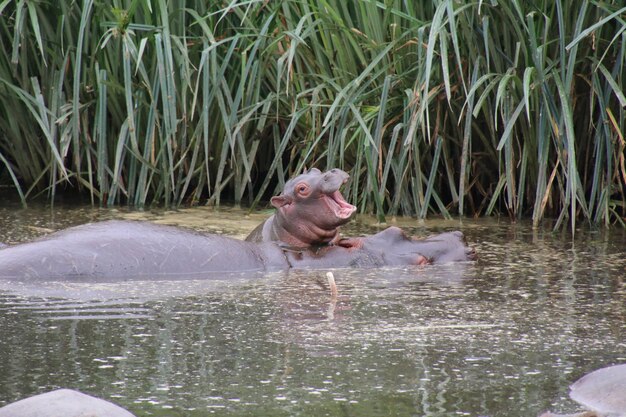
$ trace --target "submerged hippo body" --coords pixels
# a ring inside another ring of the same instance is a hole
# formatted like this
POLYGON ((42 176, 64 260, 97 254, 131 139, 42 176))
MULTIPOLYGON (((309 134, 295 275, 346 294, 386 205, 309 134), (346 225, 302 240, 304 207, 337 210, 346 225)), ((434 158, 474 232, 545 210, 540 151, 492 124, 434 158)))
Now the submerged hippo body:
POLYGON ((466 246, 459 232, 446 233, 423 240, 411 240, 399 228, 390 228, 373 236, 344 240, 338 245, 296 249, 286 249, 278 242, 253 243, 218 235, 207 235, 171 226, 158 225, 147 222, 123 221, 108 221, 79 226, 57 232, 35 241, 0 249, 0 279, 27 281, 62 280, 88 281, 126 279, 170 279, 221 278, 230 273, 247 273, 310 268, 365 268, 472 260, 473 251, 466 246))
POLYGON ((82 225, 54 233, 34 241, 0 249, 0 278, 52 279, 61 278, 107 278, 175 276, 179 275, 198 276, 209 273, 248 272, 285 269, 288 265, 280 248, 273 244, 254 244, 219 235, 207 235, 175 227, 143 222, 113 220, 82 225))
POLYGON ((10 404, 0 408, 0 417, 116 417, 134 417, 134 414, 110 402, 74 390, 66 389, 59 389, 57 390, 33 396, 10 404))
POLYGON ((540 415, 540 417, 611 417, 626 416, 626 364, 618 364, 598 369, 583 376, 570 386, 570 398, 585 407, 588 410, 572 414, 557 414, 550 412, 546 412, 540 415))
POLYGON ((331 243, 336 243, 339 239, 339 226, 347 223, 356 210, 356 207, 346 202, 339 190, 349 177, 347 173, 339 169, 332 169, 324 173, 314 168, 286 182, 283 193, 271 199, 271 204, 276 208, 276 212, 251 232, 246 241, 261 242, 279 241, 292 247, 306 247, 331 243))

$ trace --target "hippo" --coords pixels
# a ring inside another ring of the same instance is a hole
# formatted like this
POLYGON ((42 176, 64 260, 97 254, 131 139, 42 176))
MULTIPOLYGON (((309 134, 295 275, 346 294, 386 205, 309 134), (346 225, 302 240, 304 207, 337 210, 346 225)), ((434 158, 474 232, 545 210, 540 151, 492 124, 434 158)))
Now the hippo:
POLYGON ((332 169, 323 173, 319 169, 313 168, 287 182, 281 194, 271 198, 271 204, 276 208, 276 212, 251 232, 245 241, 260 242, 279 241, 290 247, 306 247, 325 244, 334 244, 340 240, 339 227, 348 222, 357 208, 346 201, 339 190, 342 185, 347 182, 349 175, 340 169, 332 169))
POLYGON ((36 240, 0 249, 0 279, 23 281, 96 281, 156 279, 218 279, 233 274, 248 274, 300 269, 370 268, 464 261, 474 259, 474 251, 466 245, 460 232, 443 233, 421 240, 410 239, 400 228, 392 227, 371 236, 341 240, 337 244, 300 248, 286 247, 279 242, 250 242, 220 235, 205 234, 172 226, 168 226, 139 221, 110 220, 82 225, 56 232, 36 240))
POLYGON ((618 364, 598 369, 583 376, 570 386, 570 398, 587 408, 587 411, 583 411, 575 414, 557 414, 550 412, 543 413, 538 417, 595 417, 626 416, 626 364, 618 364))
POLYGON ((0 417, 114 417, 136 417, 132 413, 110 402, 83 393, 75 390, 67 389, 60 389, 37 395, 12 403, 0 408, 0 417))

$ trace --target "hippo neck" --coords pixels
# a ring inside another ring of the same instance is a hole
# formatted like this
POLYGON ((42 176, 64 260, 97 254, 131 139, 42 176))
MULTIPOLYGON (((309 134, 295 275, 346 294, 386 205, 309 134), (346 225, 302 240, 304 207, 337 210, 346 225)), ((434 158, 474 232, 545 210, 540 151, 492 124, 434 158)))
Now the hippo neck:
POLYGON ((271 223, 271 233, 274 239, 282 242, 290 246, 297 247, 307 247, 317 245, 324 245, 335 241, 339 239, 339 228, 328 229, 324 229, 310 223, 296 223, 291 221, 276 213, 274 219, 271 223))

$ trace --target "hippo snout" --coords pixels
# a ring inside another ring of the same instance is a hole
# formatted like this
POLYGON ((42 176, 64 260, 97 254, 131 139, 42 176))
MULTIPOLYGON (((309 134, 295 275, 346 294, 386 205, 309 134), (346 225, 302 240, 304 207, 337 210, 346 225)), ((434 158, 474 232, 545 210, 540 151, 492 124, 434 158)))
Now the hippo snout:
POLYGON ((329 193, 333 192, 337 190, 348 180, 349 176, 347 173, 340 169, 334 168, 324 173, 322 179, 323 182, 322 189, 324 192, 329 193))
POLYGON ((349 176, 348 174, 342 170, 335 168, 332 169, 323 174, 324 180, 325 181, 327 181, 346 180, 350 177, 349 176))

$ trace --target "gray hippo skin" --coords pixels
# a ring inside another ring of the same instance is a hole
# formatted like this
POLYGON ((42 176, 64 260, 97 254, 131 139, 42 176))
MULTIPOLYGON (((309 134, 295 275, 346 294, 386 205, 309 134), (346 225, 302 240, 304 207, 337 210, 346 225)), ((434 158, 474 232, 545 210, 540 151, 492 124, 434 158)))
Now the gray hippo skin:
POLYGON ((286 249, 278 242, 253 243, 218 235, 207 235, 171 226, 158 225, 147 222, 123 221, 107 221, 69 228, 34 241, 0 249, 0 279, 24 281, 66 280, 91 282, 96 281, 156 279, 222 279, 225 275, 293 269, 366 268, 473 260, 474 252, 464 244, 461 232, 444 233, 422 240, 411 240, 398 228, 392 227, 380 233, 367 237, 342 240, 339 245, 294 249, 286 249))
POLYGON ((557 414, 550 412, 546 412, 540 415, 540 417, 611 417, 626 416, 626 364, 619 364, 598 369, 585 375, 579 379, 570 386, 570 398, 585 407, 588 410, 573 414, 557 414))
POLYGON ((74 390, 66 389, 57 390, 27 398, 10 404, 0 408, 0 417, 135 417, 132 413, 112 403, 74 390))
POLYGON ((23 278, 29 280, 72 279, 107 278, 146 277, 156 279, 162 276, 171 279, 178 277, 191 279, 209 273, 248 272, 287 269, 288 265, 281 249, 272 243, 255 244, 218 235, 206 235, 175 227, 159 225, 147 222, 121 221, 115 220, 82 225, 54 233, 34 241, 0 249, 0 278, 23 278))
POLYGON ((288 181, 280 195, 271 198, 271 204, 276 208, 276 212, 251 232, 245 240, 255 242, 262 242, 279 241, 291 247, 306 247, 331 243, 336 243, 339 239, 339 226, 348 222, 355 211, 356 207, 346 202, 338 189, 350 178, 347 173, 339 169, 332 169, 324 173, 314 168, 288 181))
POLYGON ((384 259, 383 266, 399 266, 415 264, 436 263, 444 263, 473 260, 476 256, 474 250, 465 244, 462 232, 458 231, 447 232, 431 236, 424 239, 414 239, 406 235, 403 230, 394 225, 382 231, 367 237, 345 238, 340 240, 337 245, 347 248, 357 254, 360 250, 368 253, 373 252, 377 253, 384 259))

